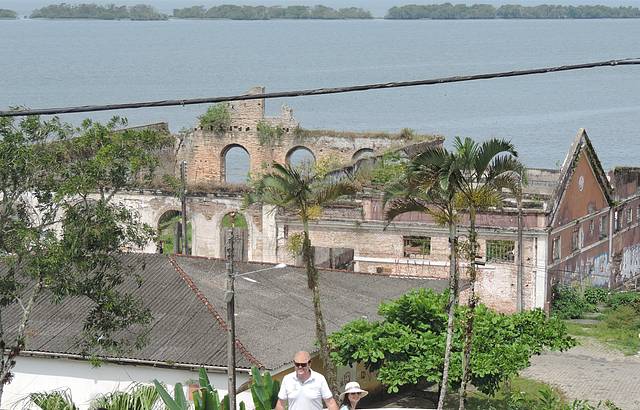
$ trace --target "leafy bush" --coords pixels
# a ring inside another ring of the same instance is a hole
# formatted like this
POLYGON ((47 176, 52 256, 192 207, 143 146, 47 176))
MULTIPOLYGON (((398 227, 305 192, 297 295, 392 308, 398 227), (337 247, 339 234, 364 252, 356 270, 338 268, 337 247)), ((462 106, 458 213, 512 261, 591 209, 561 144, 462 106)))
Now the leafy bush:
POLYGON ((208 107, 207 111, 202 115, 198 117, 199 119, 200 125, 203 129, 207 129, 212 131, 219 135, 222 134, 228 130, 231 124, 231 113, 230 115, 228 104, 225 103, 221 104, 216 104, 208 107))
POLYGON ((585 312, 595 310, 595 306, 587 302, 585 298, 577 288, 571 286, 561 285, 556 285, 553 290, 552 307, 552 314, 562 319, 571 319, 580 318, 585 312))
MULTIPOLYGON (((438 294, 430 290, 419 289, 410 292, 396 300, 379 305, 379 314, 383 317, 382 321, 371 322, 361 319, 351 322, 330 336, 329 342, 333 351, 332 358, 335 363, 343 365, 361 362, 370 370, 378 370, 378 379, 387 386, 388 392, 397 392, 401 386, 421 382, 438 383, 442 377, 443 361, 446 332, 448 293, 438 294)), ((576 343, 567 333, 565 324, 557 318, 548 319, 542 310, 534 310, 512 315, 499 314, 480 304, 476 310, 471 368, 472 384, 484 393, 493 394, 501 383, 528 366, 530 357, 541 353, 543 349, 566 350, 576 343)), ((448 381, 455 387, 460 383, 462 367, 463 331, 461 324, 468 308, 459 306, 456 310, 456 323, 448 381)))
POLYGON ((624 292, 620 292, 612 293, 609 297, 607 301, 608 305, 615 309, 616 308, 623 305, 629 305, 634 303, 640 301, 640 293, 631 291, 624 292))
POLYGON ((608 292, 606 289, 598 287, 587 287, 584 292, 584 298, 588 304, 595 305, 606 302, 608 297, 608 292))

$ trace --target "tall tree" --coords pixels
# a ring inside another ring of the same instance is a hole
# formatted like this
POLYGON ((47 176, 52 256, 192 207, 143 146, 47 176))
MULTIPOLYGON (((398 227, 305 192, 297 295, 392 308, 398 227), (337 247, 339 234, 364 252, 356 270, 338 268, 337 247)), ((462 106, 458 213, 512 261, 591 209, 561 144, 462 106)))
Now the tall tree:
POLYGON ((37 117, 26 117, 18 121, 7 118, 0 118, 0 398, 5 385, 11 382, 16 361, 27 344, 29 323, 36 303, 47 299, 52 303, 60 303, 67 298, 78 298, 89 306, 82 332, 77 340, 82 350, 88 354, 125 351, 143 344, 146 325, 150 323, 150 315, 138 299, 118 287, 129 275, 127 270, 121 269, 117 255, 128 250, 141 248, 153 237, 153 230, 139 221, 138 215, 112 199, 117 192, 149 178, 157 163, 154 153, 171 142, 170 137, 150 130, 125 130, 126 121, 116 118, 104 125, 87 120, 77 130, 55 118, 46 122, 37 117), (9 322, 18 326, 2 327, 9 322))
POLYGON ((326 327, 322 312, 318 270, 315 266, 312 246, 309 235, 309 222, 321 215, 322 207, 342 196, 357 193, 358 187, 353 178, 331 178, 308 167, 295 168, 290 165, 283 165, 273 162, 271 171, 263 175, 256 181, 254 189, 246 198, 245 204, 262 203, 273 205, 296 214, 302 223, 303 227, 302 238, 302 255, 305 266, 309 288, 312 292, 315 320, 315 330, 320 349, 321 358, 325 366, 327 379, 335 395, 339 388, 335 367, 329 356, 329 347, 327 341, 326 327))
POLYGON ((429 148, 412 159, 406 167, 406 171, 402 178, 389 186, 385 193, 385 202, 389 202, 386 212, 386 217, 389 222, 397 216, 407 212, 422 212, 430 215, 439 223, 448 227, 450 248, 449 293, 447 330, 443 368, 438 409, 443 409, 445 396, 447 392, 454 327, 455 310, 458 300, 458 292, 459 276, 457 268, 457 227, 458 217, 455 205, 455 197, 458 193, 461 176, 456 157, 443 148, 429 148))
POLYGON ((478 254, 476 219, 477 212, 492 206, 498 206, 502 203, 504 189, 515 193, 519 192, 521 184, 524 167, 517 159, 517 152, 511 142, 500 139, 491 139, 478 144, 470 138, 461 139, 457 136, 454 145, 457 167, 462 171, 459 186, 458 206, 467 209, 469 217, 469 233, 464 252, 468 263, 468 273, 470 284, 467 316, 465 320, 465 337, 459 407, 460 410, 465 409, 468 380, 470 376, 470 364, 475 310, 477 303, 475 288, 477 273, 476 261, 478 254))

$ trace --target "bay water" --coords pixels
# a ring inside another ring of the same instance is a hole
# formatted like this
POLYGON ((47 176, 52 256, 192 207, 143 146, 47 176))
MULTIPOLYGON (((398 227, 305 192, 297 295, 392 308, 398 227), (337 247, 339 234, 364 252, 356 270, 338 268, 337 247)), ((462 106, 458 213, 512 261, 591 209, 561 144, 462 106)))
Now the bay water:
MULTIPOLYGON (((0 19, 0 109, 16 106, 39 108, 242 94, 254 85, 265 85, 267 92, 432 78, 551 66, 640 56, 640 20, 573 20, 371 21, 225 21, 173 20, 152 22, 0 19)), ((449 145, 453 136, 511 138, 527 166, 553 168, 560 164, 579 128, 586 128, 606 169, 618 165, 640 165, 640 66, 626 66, 502 79, 325 96, 268 100, 267 113, 275 116, 283 103, 291 106, 302 127, 340 130, 395 131, 405 128, 447 136, 449 145)), ((86 117, 104 120, 115 114, 127 117, 131 125, 167 121, 174 132, 195 124, 205 105, 69 115, 62 117, 75 123, 86 117)))

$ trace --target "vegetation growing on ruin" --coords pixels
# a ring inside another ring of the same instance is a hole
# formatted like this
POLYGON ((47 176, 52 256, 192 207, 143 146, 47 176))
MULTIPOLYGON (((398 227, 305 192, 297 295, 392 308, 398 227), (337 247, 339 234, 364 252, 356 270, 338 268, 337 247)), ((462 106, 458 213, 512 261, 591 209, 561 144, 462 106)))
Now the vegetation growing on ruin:
POLYGON ((578 6, 550 5, 526 6, 514 4, 504 5, 497 8, 489 4, 474 4, 469 6, 461 4, 442 3, 444 4, 418 5, 414 4, 392 7, 388 12, 384 19, 583 19, 606 18, 640 18, 640 9, 633 7, 610 7, 599 5, 582 5, 578 6))
POLYGON ((13 19, 17 18, 17 14, 15 11, 6 9, 0 9, 0 19, 13 19))
POLYGON ((146 20, 167 20, 168 16, 159 12, 153 7, 149 5, 140 4, 128 7, 111 4, 105 6, 96 4, 70 4, 62 3, 55 5, 49 5, 35 10, 31 13, 30 18, 70 19, 89 19, 112 20, 120 20, 124 19, 145 21, 146 20))
POLYGON ((260 145, 265 146, 272 146, 280 144, 285 131, 282 126, 278 125, 270 125, 267 121, 262 120, 257 123, 257 132, 259 140, 260 145))
POLYGON ((294 136, 299 139, 315 137, 351 138, 349 139, 364 138, 374 138, 394 140, 402 140, 415 142, 444 140, 444 137, 438 135, 428 134, 419 134, 412 130, 407 128, 402 129, 399 133, 380 132, 368 131, 351 131, 321 130, 322 129, 311 130, 298 127, 294 129, 294 136))
POLYGON ((216 104, 208 107, 207 111, 202 115, 198 117, 200 126, 205 130, 208 130, 220 135, 227 131, 231 124, 231 116, 228 104, 224 103, 216 104))
POLYGON ((173 17, 180 18, 217 19, 250 20, 291 19, 372 19, 373 17, 370 12, 363 9, 354 7, 335 9, 321 5, 317 5, 312 7, 295 5, 285 7, 277 6, 265 7, 267 6, 241 6, 228 4, 224 4, 219 6, 214 6, 208 9, 202 6, 194 6, 173 10, 173 17))

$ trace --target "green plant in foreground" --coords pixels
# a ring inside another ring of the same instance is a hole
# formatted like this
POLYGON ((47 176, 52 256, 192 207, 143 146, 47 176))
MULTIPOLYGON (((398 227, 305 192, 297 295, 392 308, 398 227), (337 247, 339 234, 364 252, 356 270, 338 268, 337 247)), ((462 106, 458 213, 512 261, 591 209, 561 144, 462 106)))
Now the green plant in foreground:
POLYGON ((253 381, 251 385, 251 391, 254 404, 256 406, 256 410, 270 410, 274 408, 278 399, 277 395, 280 387, 280 383, 273 380, 269 372, 266 372, 261 376, 259 369, 253 366, 251 370, 253 381))
POLYGON ((24 407, 25 409, 32 408, 32 404, 37 406, 43 410, 78 410, 77 406, 72 401, 70 390, 57 390, 59 391, 31 393, 28 397, 24 407))
MULTIPOLYGON (((398 392, 401 386, 414 385, 420 382, 439 383, 442 379, 444 350, 448 319, 447 311, 448 293, 438 294, 430 290, 419 289, 410 292, 396 300, 384 303, 378 308, 383 320, 372 322, 360 319, 351 322, 329 337, 333 362, 343 365, 360 362, 370 370, 376 370, 378 380, 385 384, 389 392, 398 392)), ((491 395, 495 393, 501 384, 529 365, 531 356, 541 353, 544 349, 565 350, 575 345, 575 340, 567 336, 565 323, 556 318, 547 318, 544 312, 539 309, 511 315, 499 314, 479 304, 476 311, 475 336, 473 340, 473 354, 471 364, 471 383, 481 391, 491 395)), ((462 373, 463 323, 460 318, 467 313, 466 307, 458 306, 455 311, 456 316, 449 374, 449 387, 459 387, 462 373)))
POLYGON ((95 399, 91 404, 91 409, 103 408, 109 410, 152 410, 159 397, 158 392, 154 386, 142 385, 135 385, 127 391, 116 391, 108 394, 102 395, 95 399))

